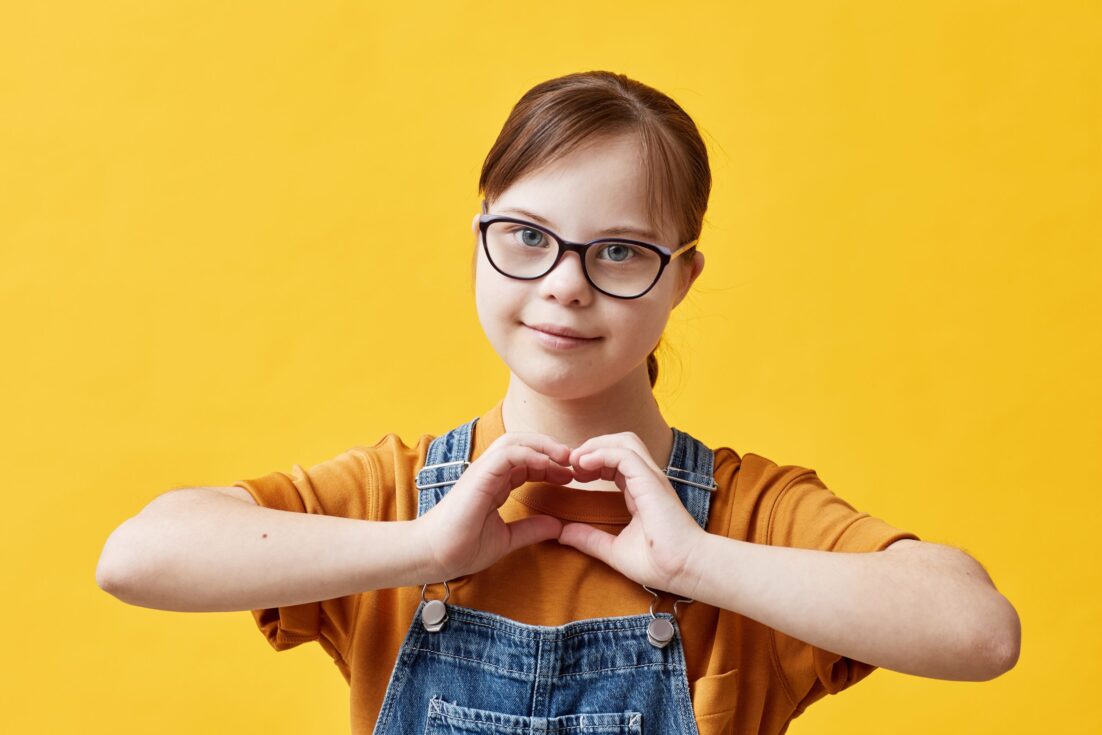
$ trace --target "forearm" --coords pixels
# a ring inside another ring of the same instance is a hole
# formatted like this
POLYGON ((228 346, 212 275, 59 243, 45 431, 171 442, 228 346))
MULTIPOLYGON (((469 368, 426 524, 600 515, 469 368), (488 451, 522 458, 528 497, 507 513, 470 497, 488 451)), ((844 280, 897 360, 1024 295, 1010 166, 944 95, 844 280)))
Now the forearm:
POLYGON ((106 542, 96 575, 105 579, 104 589, 125 602, 145 607, 188 612, 248 610, 284 606, 339 597, 367 590, 421 584, 421 561, 411 522, 377 522, 264 508, 200 489, 166 493, 117 528, 106 542))
POLYGON ((987 680, 1003 672, 1008 657, 1010 629, 1019 622, 1011 604, 967 562, 970 557, 949 547, 927 544, 936 549, 915 553, 911 551, 858 553, 833 552, 755 544, 708 533, 684 578, 694 582, 685 592, 697 600, 739 613, 790 636, 835 653, 892 670, 927 677, 958 680, 987 680))

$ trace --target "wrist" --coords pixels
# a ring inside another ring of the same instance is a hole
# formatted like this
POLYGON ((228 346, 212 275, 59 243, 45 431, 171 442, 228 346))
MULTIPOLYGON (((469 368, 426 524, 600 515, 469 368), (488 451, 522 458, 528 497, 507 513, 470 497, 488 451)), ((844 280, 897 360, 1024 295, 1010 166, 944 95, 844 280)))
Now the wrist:
POLYGON ((696 600, 701 588, 705 571, 710 557, 711 546, 716 536, 700 528, 695 535, 680 571, 671 582, 671 586, 667 590, 684 598, 696 600))
POLYGON ((413 560, 417 586, 443 581, 443 571, 437 564, 425 525, 423 516, 405 523, 409 524, 405 535, 411 542, 409 548, 410 556, 413 560))

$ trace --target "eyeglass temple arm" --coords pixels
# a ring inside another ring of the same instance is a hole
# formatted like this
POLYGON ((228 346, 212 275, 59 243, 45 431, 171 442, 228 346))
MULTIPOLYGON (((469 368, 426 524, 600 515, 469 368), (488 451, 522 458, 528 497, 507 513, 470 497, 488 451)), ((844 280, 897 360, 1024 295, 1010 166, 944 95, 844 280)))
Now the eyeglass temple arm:
POLYGON ((699 242, 699 238, 691 241, 683 245, 675 251, 670 254, 670 258, 671 260, 692 247, 699 242))

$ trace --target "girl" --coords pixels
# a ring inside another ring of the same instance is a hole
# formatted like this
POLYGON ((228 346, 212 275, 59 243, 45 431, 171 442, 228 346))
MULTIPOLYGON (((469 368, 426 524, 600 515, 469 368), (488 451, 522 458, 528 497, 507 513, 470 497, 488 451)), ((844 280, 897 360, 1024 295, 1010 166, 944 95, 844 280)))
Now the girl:
POLYGON ((276 651, 319 641, 351 686, 351 731, 378 735, 463 733, 780 733, 812 702, 860 681, 878 666, 939 678, 990 679, 1013 664, 1017 617, 974 560, 958 550, 932 544, 857 510, 826 488, 814 471, 721 447, 714 450, 666 422, 652 393, 658 370, 654 352, 670 314, 703 271, 705 257, 696 247, 711 185, 706 149, 691 118, 669 97, 624 75, 595 71, 548 80, 527 92, 512 111, 481 170, 482 211, 472 218, 474 283, 479 322, 511 373, 505 395, 488 411, 437 436, 426 434, 409 447, 394 433, 305 470, 299 466, 221 488, 192 488, 165 493, 113 534, 100 560, 100 585, 130 603, 177 610, 251 610, 260 629, 276 651))

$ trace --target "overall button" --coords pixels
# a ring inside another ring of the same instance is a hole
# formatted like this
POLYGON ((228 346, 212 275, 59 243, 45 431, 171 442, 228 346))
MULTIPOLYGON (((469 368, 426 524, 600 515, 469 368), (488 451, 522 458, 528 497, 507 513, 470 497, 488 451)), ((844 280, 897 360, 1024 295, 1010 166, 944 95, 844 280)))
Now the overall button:
POLYGON ((430 632, 437 632, 441 630, 448 617, 446 606, 442 601, 434 599, 428 602, 424 607, 421 614, 421 620, 426 630, 430 632))
POLYGON ((664 648, 673 639, 674 633, 673 625, 665 618, 655 618, 649 624, 647 630, 648 641, 654 646, 660 648, 664 648))

